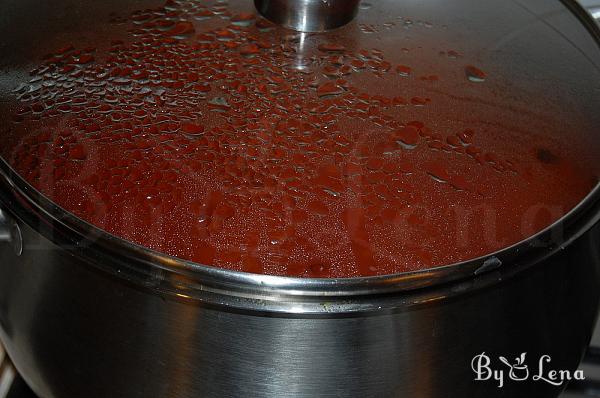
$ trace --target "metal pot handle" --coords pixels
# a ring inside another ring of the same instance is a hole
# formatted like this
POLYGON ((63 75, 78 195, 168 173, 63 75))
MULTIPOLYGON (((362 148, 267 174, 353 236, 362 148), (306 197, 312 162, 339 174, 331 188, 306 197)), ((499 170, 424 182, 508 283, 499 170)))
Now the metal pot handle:
POLYGON ((17 256, 21 256, 23 249, 23 243, 21 231, 17 223, 7 212, 0 208, 0 244, 7 243, 12 244, 14 251, 17 256))

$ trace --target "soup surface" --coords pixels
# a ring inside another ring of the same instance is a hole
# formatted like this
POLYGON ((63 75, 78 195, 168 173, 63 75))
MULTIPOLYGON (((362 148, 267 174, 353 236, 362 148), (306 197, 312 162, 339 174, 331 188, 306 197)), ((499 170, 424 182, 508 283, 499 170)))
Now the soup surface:
POLYGON ((585 136, 593 126, 575 103, 563 100, 572 94, 573 48, 554 44, 545 68, 527 48, 513 45, 524 38, 555 40, 551 29, 531 22, 531 30, 506 38, 512 27, 465 39, 469 29, 455 29, 460 20, 438 21, 399 13, 393 1, 363 3, 358 18, 346 27, 323 34, 300 34, 275 26, 255 14, 251 2, 170 1, 146 9, 98 16, 101 34, 53 36, 42 43, 48 56, 34 59, 0 103, 0 114, 10 121, 2 155, 23 177, 57 204, 92 224, 122 238, 171 255, 212 266, 255 273, 308 277, 355 277, 421 270, 486 255, 522 240, 543 229, 572 209, 597 183, 597 164, 585 136))

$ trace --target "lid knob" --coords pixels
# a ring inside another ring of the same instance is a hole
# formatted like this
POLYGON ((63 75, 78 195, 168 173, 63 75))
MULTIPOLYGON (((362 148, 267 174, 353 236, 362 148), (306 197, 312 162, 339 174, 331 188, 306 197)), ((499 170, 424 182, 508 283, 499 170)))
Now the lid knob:
POLYGON ((294 30, 304 32, 320 32, 340 27, 348 23, 356 16, 360 0, 254 0, 257 9, 261 15, 273 22, 294 30))

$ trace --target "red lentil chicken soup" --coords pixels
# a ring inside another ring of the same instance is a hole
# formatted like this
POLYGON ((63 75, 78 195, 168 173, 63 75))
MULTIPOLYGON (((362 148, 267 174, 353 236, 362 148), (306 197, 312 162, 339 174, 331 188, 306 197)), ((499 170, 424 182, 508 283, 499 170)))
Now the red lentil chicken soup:
POLYGON ((1 154, 8 164, 37 190, 72 214, 118 237, 179 258, 230 270, 299 277, 358 277, 422 270, 487 255, 523 240, 554 223, 579 203, 597 185, 599 172, 600 57, 597 45, 582 26, 566 36, 555 27, 581 24, 560 2, 528 1, 363 1, 356 19, 342 28, 319 34, 293 32, 258 16, 251 1, 170 1, 104 2, 93 20, 74 20, 71 26, 53 26, 51 17, 39 22, 49 31, 44 40, 28 43, 26 33, 5 46, 11 55, 0 63, 1 154), (469 8, 469 20, 460 12, 469 8))

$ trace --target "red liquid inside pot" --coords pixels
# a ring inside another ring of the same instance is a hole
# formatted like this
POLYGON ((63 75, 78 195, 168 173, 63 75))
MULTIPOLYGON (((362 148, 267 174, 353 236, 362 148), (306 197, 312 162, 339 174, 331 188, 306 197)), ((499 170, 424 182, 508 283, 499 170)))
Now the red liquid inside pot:
POLYGON ((73 47, 49 48, 52 53, 31 72, 31 80, 14 91, 21 104, 11 112, 21 136, 17 149, 6 156, 20 174, 55 202, 85 220, 120 237, 175 256, 213 266, 256 273, 310 277, 352 277, 420 270, 485 255, 528 237, 557 220, 580 201, 598 181, 593 171, 574 155, 565 131, 585 129, 584 123, 563 120, 538 97, 527 94, 509 105, 498 65, 482 65, 461 49, 446 48, 427 32, 445 28, 400 17, 380 17, 374 25, 357 22, 324 35, 303 35, 287 31, 251 14, 220 4, 170 1, 162 7, 113 18, 117 40, 99 38, 94 48, 73 47), (402 40, 408 28, 415 41, 402 40))

